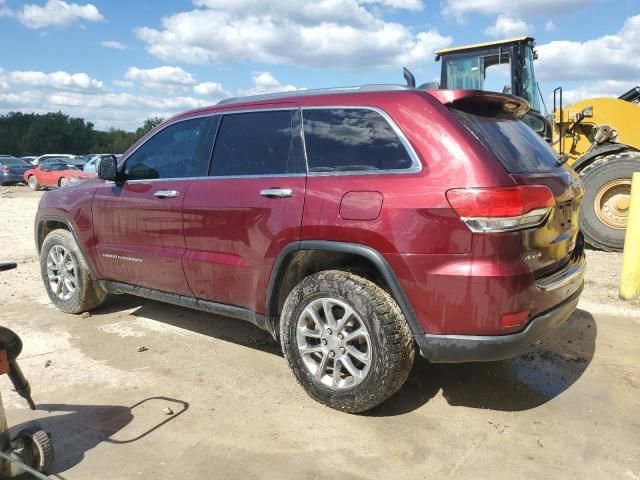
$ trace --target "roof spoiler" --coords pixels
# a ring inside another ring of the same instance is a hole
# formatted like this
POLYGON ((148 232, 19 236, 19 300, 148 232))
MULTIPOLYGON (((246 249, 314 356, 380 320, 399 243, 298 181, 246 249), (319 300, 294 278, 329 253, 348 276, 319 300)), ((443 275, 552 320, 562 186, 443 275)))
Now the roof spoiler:
POLYGON ((458 105, 491 105, 495 107, 499 107, 504 111, 512 114, 519 119, 530 110, 530 105, 525 99, 507 94, 477 90, 430 90, 425 92, 436 98, 444 105, 449 105, 453 106, 458 105))

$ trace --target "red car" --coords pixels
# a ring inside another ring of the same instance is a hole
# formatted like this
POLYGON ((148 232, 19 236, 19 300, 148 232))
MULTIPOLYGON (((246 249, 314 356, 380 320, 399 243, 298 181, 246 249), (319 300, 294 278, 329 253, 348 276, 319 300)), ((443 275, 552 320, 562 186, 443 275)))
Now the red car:
POLYGON ((529 108, 524 100, 508 95, 474 91, 422 91, 414 88, 370 86, 357 89, 295 92, 224 101, 216 106, 188 112, 162 123, 117 160, 109 156, 101 161, 98 178, 43 195, 37 215, 35 233, 43 280, 52 303, 65 312, 78 313, 98 307, 109 294, 127 293, 248 321, 270 332, 279 341, 292 372, 311 397, 331 407, 356 413, 376 406, 399 389, 409 374, 416 350, 432 362, 494 361, 515 356, 571 316, 582 290, 585 261, 577 217, 583 190, 577 174, 559 163, 552 149, 518 118, 529 108))
POLYGON ((32 190, 40 190, 41 188, 56 187, 63 187, 68 184, 82 179, 86 179, 94 176, 84 172, 76 166, 61 162, 46 162, 26 171, 22 176, 32 190))

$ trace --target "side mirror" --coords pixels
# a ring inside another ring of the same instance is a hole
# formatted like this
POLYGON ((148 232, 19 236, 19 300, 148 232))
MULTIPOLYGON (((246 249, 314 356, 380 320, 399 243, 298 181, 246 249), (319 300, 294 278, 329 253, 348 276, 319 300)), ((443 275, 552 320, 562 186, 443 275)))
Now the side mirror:
POLYGON ((102 158, 98 164, 97 171, 98 177, 104 180, 113 181, 117 180, 117 161, 115 156, 111 155, 102 158))

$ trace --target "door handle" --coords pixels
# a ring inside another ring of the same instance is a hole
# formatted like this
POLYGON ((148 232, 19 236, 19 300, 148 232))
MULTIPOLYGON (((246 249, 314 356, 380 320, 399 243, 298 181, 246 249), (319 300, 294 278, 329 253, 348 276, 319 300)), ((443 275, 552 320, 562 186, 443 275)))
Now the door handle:
POLYGON ((292 189, 276 188, 270 188, 268 189, 264 189, 260 191, 261 195, 268 198, 286 198, 294 196, 294 192, 292 189))
POLYGON ((175 190, 161 190, 154 192, 154 196, 161 199, 170 198, 174 198, 178 196, 179 192, 175 190))

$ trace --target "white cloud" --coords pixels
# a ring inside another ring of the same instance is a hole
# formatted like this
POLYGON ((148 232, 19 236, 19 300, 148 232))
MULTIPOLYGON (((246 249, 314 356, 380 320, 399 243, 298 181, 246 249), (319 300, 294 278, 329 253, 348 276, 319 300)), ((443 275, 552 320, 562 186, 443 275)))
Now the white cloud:
POLYGON ((364 4, 368 3, 373 4, 378 4, 382 6, 391 8, 396 9, 408 10, 413 11, 419 11, 423 10, 424 6, 422 0, 359 0, 359 2, 364 4))
POLYGON ((13 10, 6 6, 5 1, 6 0, 0 0, 0 18, 5 17, 13 17, 15 14, 13 10))
POLYGON ((548 31, 553 31, 557 30, 557 27, 553 21, 554 20, 549 19, 545 24, 545 30, 548 31))
POLYGON ((127 49, 127 45, 121 42, 117 41, 103 41, 99 43, 101 44, 100 45, 106 48, 116 49, 119 50, 123 50, 127 49))
POLYGON ((94 4, 88 4, 82 5, 74 3, 68 3, 62 0, 47 0, 44 6, 33 4, 26 5, 16 14, 19 21, 29 28, 36 29, 51 26, 66 26, 76 21, 84 20, 94 22, 99 22, 105 19, 94 4))
POLYGON ((43 113, 60 110, 69 115, 82 117, 95 124, 97 129, 107 129, 113 126, 131 130, 140 126, 146 118, 157 116, 165 118, 186 110, 203 107, 212 102, 188 96, 178 96, 160 97, 127 93, 108 93, 104 92, 92 94, 68 91, 60 91, 48 92, 44 90, 29 90, 20 92, 0 93, 0 114, 11 111, 43 113))
POLYGON ((134 82, 123 80, 113 80, 112 83, 114 86, 122 88, 131 88, 135 85, 134 82))
POLYGON ((238 95, 240 96, 257 95, 262 94, 294 91, 300 89, 293 85, 284 85, 269 72, 257 72, 252 77, 252 86, 248 89, 238 89, 238 95))
MULTIPOLYGON (((398 67, 402 65, 416 66, 431 61, 434 50, 449 46, 452 40, 435 30, 415 33, 402 24, 384 21, 355 0, 283 0, 277 3, 257 0, 238 0, 231 2, 220 0, 194 0, 195 5, 203 8, 180 13, 163 18, 161 29, 142 27, 135 29, 137 37, 145 43, 148 52, 167 62, 176 61, 194 63, 250 61, 271 64, 288 64, 316 68, 340 68, 350 70, 398 67)), ((406 0, 400 3, 411 5, 406 0)))
POLYGON ((572 89, 567 89, 563 91, 563 103, 566 105, 582 100, 590 98, 611 97, 617 97, 630 90, 633 86, 640 85, 640 76, 632 81, 609 80, 597 81, 592 83, 584 84, 572 89))
POLYGON ((499 15, 496 19, 495 24, 485 29, 483 33, 496 38, 502 38, 518 36, 529 34, 534 30, 532 26, 527 24, 526 22, 519 18, 515 18, 505 15, 499 15))
POLYGON ((538 46, 539 60, 536 66, 539 79, 559 81, 586 80, 630 80, 640 78, 640 62, 635 61, 640 55, 640 14, 626 20, 621 30, 614 35, 607 35, 583 42, 569 41, 555 41, 538 46))
POLYGON ((193 89, 196 94, 206 96, 212 96, 214 95, 219 97, 222 95, 228 95, 228 92, 225 91, 222 84, 218 82, 208 81, 194 85, 193 89))
POLYGON ((62 71, 48 73, 37 71, 10 71, 6 72, 0 69, 0 81, 15 85, 57 89, 82 90, 98 90, 102 89, 103 85, 101 81, 94 79, 85 73, 76 73, 72 74, 62 71))
POLYGON ((156 67, 158 68, 146 69, 141 69, 137 67, 130 67, 124 76, 128 80, 139 82, 148 87, 153 88, 167 86, 189 86, 195 84, 196 81, 193 75, 179 67, 167 66, 156 67))
POLYGON ((583 9, 602 0, 443 0, 442 5, 442 11, 445 16, 452 16, 461 19, 467 14, 478 13, 488 15, 493 15, 502 14, 524 18, 528 18, 532 16, 548 15, 550 11, 556 14, 567 13, 583 9))

